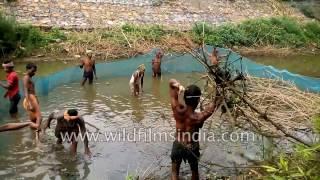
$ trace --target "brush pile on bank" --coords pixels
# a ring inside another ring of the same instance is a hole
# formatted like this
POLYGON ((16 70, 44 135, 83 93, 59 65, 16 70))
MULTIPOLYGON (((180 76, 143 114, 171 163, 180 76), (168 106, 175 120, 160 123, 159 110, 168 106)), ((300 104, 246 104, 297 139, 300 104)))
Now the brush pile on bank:
POLYGON ((312 118, 319 114, 320 110, 320 95, 313 93, 303 91, 299 89, 292 83, 281 80, 247 77, 246 80, 246 94, 243 96, 257 109, 261 110, 263 114, 257 112, 252 110, 251 107, 245 104, 236 104, 233 110, 235 116, 238 116, 237 121, 238 126, 258 132, 268 136, 273 136, 277 137, 286 136, 282 131, 293 134, 294 135, 296 131, 308 133, 313 127, 312 118))
MULTIPOLYGON (((320 95, 300 90, 293 84, 277 79, 273 79, 255 78, 247 76, 241 69, 234 67, 236 62, 242 63, 242 58, 234 59, 230 52, 222 59, 220 58, 218 65, 212 65, 206 54, 207 54, 203 44, 198 45, 187 39, 185 39, 188 45, 184 47, 198 62, 202 64, 207 71, 206 75, 208 87, 213 87, 206 97, 214 97, 218 96, 222 97, 222 102, 219 107, 223 114, 223 118, 228 121, 231 127, 239 127, 265 136, 274 137, 284 137, 302 144, 309 147, 315 143, 300 136, 301 132, 309 135, 312 130, 312 118, 320 113, 320 95)), ((208 98, 210 102, 213 99, 208 98)))

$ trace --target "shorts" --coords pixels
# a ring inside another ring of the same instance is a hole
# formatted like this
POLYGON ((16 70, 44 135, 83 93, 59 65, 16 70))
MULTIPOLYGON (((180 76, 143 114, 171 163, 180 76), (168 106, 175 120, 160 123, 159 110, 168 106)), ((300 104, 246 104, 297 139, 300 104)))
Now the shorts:
POLYGON ((18 112, 18 107, 17 107, 20 101, 21 97, 19 93, 17 93, 17 94, 13 96, 13 97, 9 99, 10 101, 10 105, 9 112, 10 114, 14 114, 18 112))
POLYGON ((90 82, 94 81, 93 80, 94 75, 93 71, 87 71, 89 72, 85 71, 84 70, 83 77, 85 79, 89 79, 90 82))
POLYGON ((198 169, 198 161, 200 156, 200 152, 199 143, 197 142, 185 145, 177 141, 174 141, 173 144, 172 148, 171 157, 172 162, 179 162, 183 160, 185 163, 187 160, 191 167, 191 170, 196 170, 197 167, 198 169))
POLYGON ((158 70, 160 71, 155 71, 153 68, 153 76, 156 77, 156 76, 159 77, 161 76, 161 69, 158 70))

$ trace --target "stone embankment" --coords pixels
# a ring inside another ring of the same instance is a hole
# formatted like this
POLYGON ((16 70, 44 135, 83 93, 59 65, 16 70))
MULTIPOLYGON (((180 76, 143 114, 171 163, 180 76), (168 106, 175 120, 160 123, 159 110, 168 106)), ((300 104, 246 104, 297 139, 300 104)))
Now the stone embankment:
MULTIPOLYGON (((120 25, 125 23, 142 24, 157 24, 173 28, 188 29, 196 22, 205 22, 216 25, 226 22, 237 22, 246 19, 279 15, 279 9, 269 0, 263 0, 259 1, 251 0, 11 0, 1 2, 0 7, 6 14, 15 16, 18 21, 31 24, 37 26, 46 27, 73 28, 80 29, 100 27, 103 28, 120 25)), ((288 7, 287 7, 292 14, 298 14, 288 7)))

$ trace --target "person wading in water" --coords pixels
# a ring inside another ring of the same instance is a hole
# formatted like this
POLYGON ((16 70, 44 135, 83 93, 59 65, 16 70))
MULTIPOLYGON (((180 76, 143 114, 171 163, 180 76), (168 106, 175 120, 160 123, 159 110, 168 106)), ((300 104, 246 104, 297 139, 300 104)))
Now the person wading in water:
POLYGON ((89 84, 92 84, 93 82, 93 78, 97 79, 95 64, 95 62, 92 58, 92 51, 91 53, 90 51, 86 53, 86 57, 81 61, 80 68, 84 70, 83 75, 83 79, 81 83, 81 84, 83 87, 87 80, 89 80, 89 84))
POLYGON ((18 110, 18 105, 21 98, 19 91, 19 79, 17 74, 14 70, 14 65, 12 61, 5 61, 2 65, 4 69, 7 74, 6 78, 7 80, 7 84, 0 82, 0 86, 1 86, 7 90, 6 95, 5 93, 4 97, 9 99, 10 103, 9 114, 10 112, 11 117, 16 117, 18 110))
POLYGON ((182 160, 188 161, 192 172, 192 180, 196 180, 199 179, 198 164, 199 157, 200 157, 198 136, 200 127, 202 128, 204 121, 208 119, 216 110, 216 106, 217 108, 220 103, 221 99, 216 96, 215 101, 210 104, 201 112, 195 112, 200 100, 201 92, 200 88, 195 85, 190 85, 185 89, 176 79, 171 79, 169 83, 171 102, 172 112, 173 110, 173 116, 176 122, 176 133, 175 140, 173 144, 171 155, 172 165, 172 174, 171 179, 175 180, 179 179, 179 171, 182 160))
POLYGON ((91 153, 88 144, 88 140, 86 132, 85 122, 83 118, 82 117, 78 115, 78 111, 75 109, 70 109, 62 113, 52 113, 50 114, 44 129, 50 128, 51 121, 55 119, 57 120, 57 124, 55 130, 55 135, 57 138, 57 144, 62 144, 63 140, 67 140, 72 142, 71 148, 71 152, 76 155, 77 150, 77 146, 78 142, 76 141, 81 137, 77 138, 80 132, 82 136, 83 138, 84 136, 85 154, 91 157, 91 153), (64 138, 69 137, 68 140, 64 138))
POLYGON ((161 77, 161 62, 163 55, 163 53, 159 50, 156 54, 156 55, 152 61, 152 72, 153 70, 152 76, 155 77, 161 77))
POLYGON ((30 63, 26 65, 26 73, 23 79, 24 92, 25 96, 23 103, 23 106, 29 115, 29 118, 31 122, 32 122, 30 126, 34 129, 36 129, 36 141, 40 140, 39 139, 39 135, 40 127, 42 120, 42 119, 39 102, 36 95, 34 81, 33 83, 32 78, 35 74, 37 70, 37 66, 32 63, 30 63))

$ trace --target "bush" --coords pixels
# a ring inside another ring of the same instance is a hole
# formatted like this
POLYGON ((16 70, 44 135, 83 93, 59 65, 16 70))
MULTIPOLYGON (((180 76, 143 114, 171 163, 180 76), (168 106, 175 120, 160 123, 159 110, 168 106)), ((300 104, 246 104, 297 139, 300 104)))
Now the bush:
POLYGON ((142 27, 134 25, 128 24, 126 24, 121 27, 123 31, 124 32, 130 37, 143 38, 144 40, 159 41, 166 33, 162 26, 157 25, 149 26, 144 26, 142 27))
POLYGON ((1 14, 0 15, 0 47, 4 53, 9 53, 15 50, 16 48, 17 37, 15 33, 15 31, 16 25, 12 19, 6 17, 1 14))
MULTIPOLYGON (((306 147, 301 145, 297 145, 293 153, 287 154, 281 154, 277 160, 268 165, 263 166, 267 173, 266 178, 269 179, 319 179, 320 175, 320 170, 319 172, 320 166, 319 160, 320 154, 320 143, 319 141, 311 147, 306 147)), ((314 125, 314 132, 319 135, 320 131, 320 117, 316 117, 313 119, 314 125)))
POLYGON ((25 25, 19 24, 12 18, 7 17, 0 13, 0 47, 6 55, 13 53, 18 57, 28 55, 34 50, 46 46, 50 42, 56 39, 60 39, 62 40, 66 39, 65 35, 57 29, 52 29, 50 32, 46 33, 37 28, 30 25, 25 25))
POLYGON ((227 47, 238 46, 254 47, 259 46, 266 46, 270 45, 278 47, 294 47, 292 48, 307 46, 315 44, 318 47, 320 47, 319 43, 320 39, 319 35, 320 23, 318 22, 299 23, 297 20, 291 18, 283 17, 278 18, 260 19, 245 21, 237 25, 235 24, 226 24, 221 26, 215 27, 210 26, 206 24, 197 24, 193 27, 192 32, 194 41, 199 42, 204 40, 206 44, 217 46, 227 47))

